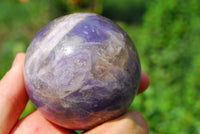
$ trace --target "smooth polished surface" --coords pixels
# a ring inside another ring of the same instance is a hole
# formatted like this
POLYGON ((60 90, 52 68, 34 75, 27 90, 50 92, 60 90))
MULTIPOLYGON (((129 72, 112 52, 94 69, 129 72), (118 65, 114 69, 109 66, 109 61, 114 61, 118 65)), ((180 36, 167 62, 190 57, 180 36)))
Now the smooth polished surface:
POLYGON ((76 13, 56 19, 51 22, 40 31, 35 37, 27 50, 25 62, 25 69, 24 73, 26 89, 31 100, 47 119, 63 127, 71 129, 89 129, 103 122, 119 116, 126 112, 137 92, 140 78, 140 64, 136 50, 132 42, 126 33, 117 25, 111 21, 101 16, 91 13, 76 13))

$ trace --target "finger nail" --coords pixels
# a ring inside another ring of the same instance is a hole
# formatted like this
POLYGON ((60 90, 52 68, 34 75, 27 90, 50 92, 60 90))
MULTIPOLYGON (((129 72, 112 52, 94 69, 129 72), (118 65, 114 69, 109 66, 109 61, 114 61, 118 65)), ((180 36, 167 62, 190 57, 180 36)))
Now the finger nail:
POLYGON ((142 114, 137 111, 132 110, 128 112, 131 114, 131 115, 133 119, 137 125, 141 126, 141 128, 145 128, 143 129, 148 131, 149 129, 148 123, 147 122, 143 116, 142 115, 142 114))

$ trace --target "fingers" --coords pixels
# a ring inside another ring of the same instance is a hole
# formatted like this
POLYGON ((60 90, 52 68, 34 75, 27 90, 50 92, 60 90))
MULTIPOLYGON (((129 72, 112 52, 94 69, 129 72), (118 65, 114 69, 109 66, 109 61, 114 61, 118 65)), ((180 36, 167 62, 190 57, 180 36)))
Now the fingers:
POLYGON ((16 57, 11 68, 2 79, 0 82, 0 114, 1 112, 0 120, 0 134, 5 134, 9 133, 9 132, 17 121, 26 104, 28 98, 26 92, 25 92, 23 76, 23 70, 25 54, 21 53, 16 56, 16 57))
POLYGON ((39 111, 36 110, 36 111, 27 116, 18 122, 16 126, 11 133, 12 134, 75 134, 75 132, 68 130, 65 129, 57 126, 51 123, 44 118, 39 111))
POLYGON ((149 128, 147 123, 143 116, 138 112, 136 111, 130 110, 124 115, 116 119, 109 121, 86 132, 85 134, 148 134, 149 132, 149 128))
POLYGON ((150 83, 150 81, 148 76, 143 70, 141 73, 141 79, 138 91, 137 95, 138 94, 139 94, 145 91, 148 87, 150 83))

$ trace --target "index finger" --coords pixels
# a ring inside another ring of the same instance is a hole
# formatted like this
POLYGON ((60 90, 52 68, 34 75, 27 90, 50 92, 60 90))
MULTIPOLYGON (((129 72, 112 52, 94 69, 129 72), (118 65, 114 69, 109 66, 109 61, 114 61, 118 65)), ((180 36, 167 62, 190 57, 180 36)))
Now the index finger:
POLYGON ((1 115, 0 122, 0 133, 5 134, 9 133, 10 131, 17 121, 25 106, 28 99, 28 97, 25 90, 24 83, 23 74, 23 70, 25 55, 24 53, 21 53, 16 56, 16 57, 11 68, 6 74, 0 82, 0 111, 1 115))

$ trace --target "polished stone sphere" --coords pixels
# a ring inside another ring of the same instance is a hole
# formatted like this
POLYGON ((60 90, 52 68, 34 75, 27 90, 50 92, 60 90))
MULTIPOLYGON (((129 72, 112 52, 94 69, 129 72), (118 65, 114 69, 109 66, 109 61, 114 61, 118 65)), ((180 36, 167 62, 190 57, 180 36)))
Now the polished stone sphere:
POLYGON ((117 24, 106 18, 93 13, 75 13, 54 20, 39 31, 32 41, 27 50, 25 61, 24 76, 26 89, 30 98, 37 108, 44 116, 48 120, 60 126, 70 129, 81 129, 85 130, 93 128, 97 125, 120 116, 126 112, 136 94, 140 79, 140 64, 137 52, 130 38, 117 24))

